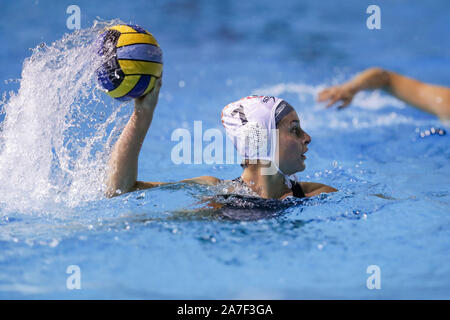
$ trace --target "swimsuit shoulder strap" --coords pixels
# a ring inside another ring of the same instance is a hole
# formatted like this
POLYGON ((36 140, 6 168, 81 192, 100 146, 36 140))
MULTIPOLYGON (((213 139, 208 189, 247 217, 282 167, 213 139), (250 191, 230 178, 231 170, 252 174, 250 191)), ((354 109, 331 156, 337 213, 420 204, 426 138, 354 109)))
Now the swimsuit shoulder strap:
MULTIPOLYGON (((291 179, 292 187, 291 189, 293 193, 293 196, 298 198, 302 198, 306 197, 304 193, 299 182, 292 180, 291 179)), ((236 178, 231 181, 236 182, 245 185, 245 184, 240 176, 236 178)))
POLYGON ((299 182, 292 180, 291 179, 292 187, 291 189, 293 193, 294 198, 295 197, 300 198, 304 198, 305 196, 304 192, 303 191, 299 182))

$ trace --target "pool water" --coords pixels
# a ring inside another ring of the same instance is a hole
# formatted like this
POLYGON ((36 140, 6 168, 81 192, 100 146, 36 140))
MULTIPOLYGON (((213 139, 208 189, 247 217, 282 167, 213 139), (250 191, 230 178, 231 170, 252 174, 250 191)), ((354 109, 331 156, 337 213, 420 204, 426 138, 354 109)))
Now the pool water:
POLYGON ((379 299, 448 299, 450 295, 449 265, 450 207, 450 135, 429 134, 430 128, 450 129, 433 116, 416 110, 380 91, 359 93, 350 107, 342 111, 328 110, 314 100, 321 88, 346 80, 366 67, 379 66, 429 82, 450 86, 450 42, 443 39, 450 30, 448 1, 435 1, 431 4, 415 1, 380 1, 382 30, 368 30, 366 25, 368 1, 353 1, 337 4, 331 1, 159 1, 107 2, 79 1, 82 31, 73 32, 66 27, 68 1, 39 1, 13 1, 4 4, 4 18, 0 22, 0 64, 4 80, 0 84, 3 97, 0 116, 0 299, 32 298, 165 299, 379 299), (339 192, 291 202, 271 202, 265 205, 238 204, 221 212, 208 209, 201 201, 222 191, 225 186, 210 187, 176 184, 104 199, 103 179, 110 149, 131 113, 133 105, 113 101, 96 85, 95 70, 99 62, 91 44, 102 27, 121 21, 141 25, 155 35, 164 53, 164 79, 158 106, 139 159, 139 179, 146 181, 175 181, 207 174, 228 180, 241 175, 239 164, 176 164, 171 160, 172 134, 179 127, 194 132, 194 121, 202 121, 202 129, 221 129, 220 111, 230 102, 251 94, 277 95, 289 101, 298 112, 303 129, 312 137, 305 171, 298 174, 299 180, 320 182, 335 187, 339 192), (79 266, 82 288, 71 290, 67 287, 69 265, 79 266), (368 289, 368 266, 379 266, 381 289, 368 289))

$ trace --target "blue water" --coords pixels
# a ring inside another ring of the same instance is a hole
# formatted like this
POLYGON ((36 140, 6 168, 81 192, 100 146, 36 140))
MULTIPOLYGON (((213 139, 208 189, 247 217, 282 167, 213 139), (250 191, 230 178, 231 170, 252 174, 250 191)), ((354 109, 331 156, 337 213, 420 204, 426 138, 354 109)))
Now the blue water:
POLYGON ((66 9, 72 1, 10 1, 2 4, 0 65, 2 71, 0 116, 0 299, 30 298, 147 298, 151 299, 196 298, 340 299, 449 298, 450 174, 450 135, 420 137, 430 127, 450 129, 431 115, 420 112, 379 91, 359 94, 351 107, 342 111, 327 110, 313 99, 321 88, 347 79, 367 67, 380 66, 429 82, 450 86, 449 2, 445 1, 376 1, 381 8, 382 30, 366 29, 366 9, 372 1, 219 1, 79 1, 82 31, 74 34, 66 26, 66 9), (208 211, 197 202, 219 190, 195 186, 176 185, 132 193, 112 199, 103 199, 101 182, 109 150, 132 110, 132 105, 121 106, 100 91, 92 77, 96 59, 89 55, 89 45, 102 25, 115 18, 147 28, 157 39, 164 51, 164 81, 157 110, 141 152, 138 179, 146 181, 174 181, 206 174, 230 180, 241 174, 238 164, 174 164, 171 160, 172 132, 179 127, 193 131, 194 121, 202 121, 203 130, 220 127, 220 111, 226 104, 249 94, 272 94, 285 98, 297 109, 304 129, 312 136, 305 172, 297 174, 301 180, 321 182, 339 188, 338 192, 270 210, 255 208, 236 212, 240 220, 226 218, 220 213, 208 211), (81 272, 81 290, 70 290, 66 288, 67 267, 76 264, 81 272), (381 289, 369 290, 366 285, 369 265, 378 265, 381 271, 381 289))

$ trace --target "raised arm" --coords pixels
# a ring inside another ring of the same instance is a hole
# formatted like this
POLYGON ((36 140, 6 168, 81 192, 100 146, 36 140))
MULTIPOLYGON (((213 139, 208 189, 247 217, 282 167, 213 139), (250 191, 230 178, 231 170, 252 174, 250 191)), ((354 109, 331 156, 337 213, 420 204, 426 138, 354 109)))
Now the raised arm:
POLYGON ((159 93, 161 85, 161 78, 155 82, 155 87, 145 96, 135 100, 135 106, 134 111, 114 147, 108 165, 107 187, 106 196, 110 197, 125 193, 137 189, 137 184, 138 162, 139 153, 147 132, 152 121, 154 111, 157 105, 159 93))
MULTIPOLYGON (((158 79, 155 84, 155 88, 145 96, 135 100, 135 106, 134 111, 114 147, 108 164, 107 187, 106 196, 111 197, 115 196, 136 190, 146 189, 170 183, 164 182, 149 182, 137 181, 138 171, 138 161, 139 153, 147 132, 152 122, 153 114, 157 104, 162 79, 158 79)), ((218 183, 222 180, 209 176, 196 177, 198 178, 186 179, 179 182, 189 183, 213 185, 218 183)))
POLYGON ((450 88, 424 83, 404 76, 391 71, 384 70, 379 68, 371 68, 362 72, 346 83, 328 88, 320 92, 318 96, 318 101, 328 101, 327 107, 330 107, 337 102, 342 101, 338 107, 340 109, 349 105, 352 100, 354 95, 360 90, 381 88, 386 90, 398 98, 413 106, 425 111, 433 114, 445 120, 450 118, 450 88))

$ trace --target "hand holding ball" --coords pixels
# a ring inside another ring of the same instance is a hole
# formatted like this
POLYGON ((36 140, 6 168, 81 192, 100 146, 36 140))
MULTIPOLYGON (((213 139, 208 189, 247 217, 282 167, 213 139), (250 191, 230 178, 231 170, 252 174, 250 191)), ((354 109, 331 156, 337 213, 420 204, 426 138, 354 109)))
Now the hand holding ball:
POLYGON ((162 71, 162 52, 155 38, 148 32, 138 26, 132 25, 117 25, 109 28, 101 34, 98 40, 99 47, 98 52, 103 58, 103 62, 101 66, 97 71, 98 81, 111 97, 123 101, 139 98, 145 95, 152 90, 155 85, 156 79, 161 77, 162 71))

